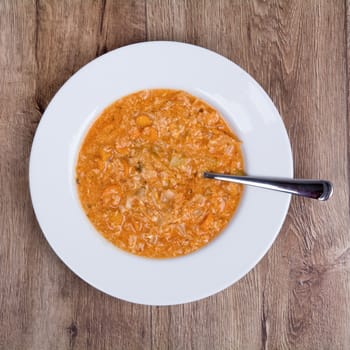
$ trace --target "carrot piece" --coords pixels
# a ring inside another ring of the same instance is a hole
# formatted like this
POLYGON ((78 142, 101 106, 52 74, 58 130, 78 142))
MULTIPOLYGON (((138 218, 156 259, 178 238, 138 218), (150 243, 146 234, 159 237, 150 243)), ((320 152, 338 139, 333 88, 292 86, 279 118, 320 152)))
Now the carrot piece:
POLYGON ((143 128, 144 127, 146 127, 152 125, 153 122, 152 121, 148 116, 144 115, 141 115, 136 118, 136 125, 143 128))

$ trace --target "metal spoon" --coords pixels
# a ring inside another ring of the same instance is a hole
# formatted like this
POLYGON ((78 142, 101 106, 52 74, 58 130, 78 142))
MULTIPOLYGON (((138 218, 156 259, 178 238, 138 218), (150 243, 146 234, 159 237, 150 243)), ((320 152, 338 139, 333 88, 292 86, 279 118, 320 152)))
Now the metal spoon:
POLYGON ((244 176, 240 176, 206 172, 202 175, 206 178, 238 183, 283 192, 315 199, 322 201, 324 201, 330 198, 333 192, 333 186, 331 182, 323 180, 288 179, 284 178, 264 177, 244 176))

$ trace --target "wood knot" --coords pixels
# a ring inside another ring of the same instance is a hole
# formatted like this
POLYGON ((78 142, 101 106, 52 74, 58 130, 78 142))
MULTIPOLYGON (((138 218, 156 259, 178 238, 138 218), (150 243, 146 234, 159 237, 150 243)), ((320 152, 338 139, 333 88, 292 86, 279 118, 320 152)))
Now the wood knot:
POLYGON ((74 341, 77 336, 78 332, 78 328, 75 322, 73 321, 67 328, 67 330, 69 334, 70 341, 70 345, 72 346, 74 345, 74 341))
POLYGON ((45 109, 44 104, 41 100, 42 99, 36 98, 35 103, 35 109, 38 113, 39 111, 40 116, 44 113, 45 109))

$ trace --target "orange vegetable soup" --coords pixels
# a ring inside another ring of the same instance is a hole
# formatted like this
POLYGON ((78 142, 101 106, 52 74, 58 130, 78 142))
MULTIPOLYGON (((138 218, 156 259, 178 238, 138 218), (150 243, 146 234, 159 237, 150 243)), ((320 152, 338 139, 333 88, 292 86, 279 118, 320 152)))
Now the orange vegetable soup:
POLYGON ((243 173, 243 161, 240 142, 217 111, 205 102, 183 91, 164 89, 139 91, 119 99, 104 110, 89 130, 83 142, 78 158, 76 169, 76 181, 81 204, 89 219, 96 229, 107 239, 120 248, 134 254, 149 257, 160 258, 181 256, 192 252, 204 246, 220 233, 228 223, 239 203, 242 193, 242 185, 202 178, 204 171, 227 173, 243 173))

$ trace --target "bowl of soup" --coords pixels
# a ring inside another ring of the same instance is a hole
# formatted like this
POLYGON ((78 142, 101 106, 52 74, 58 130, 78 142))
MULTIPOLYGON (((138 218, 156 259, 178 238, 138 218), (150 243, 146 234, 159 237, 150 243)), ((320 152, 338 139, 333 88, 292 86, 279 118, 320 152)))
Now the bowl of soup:
POLYGON ((251 76, 231 61, 209 50, 192 45, 174 42, 148 42, 127 46, 110 52, 94 60, 71 77, 55 95, 44 114, 35 135, 31 152, 29 178, 33 207, 43 233, 58 257, 76 274, 92 286, 112 296, 132 302, 150 305, 170 305, 194 301, 216 293, 230 286, 251 270, 267 251, 278 234, 288 209, 291 196, 203 178, 204 171, 234 174, 293 177, 293 165, 290 144, 282 119, 269 97, 251 76))

